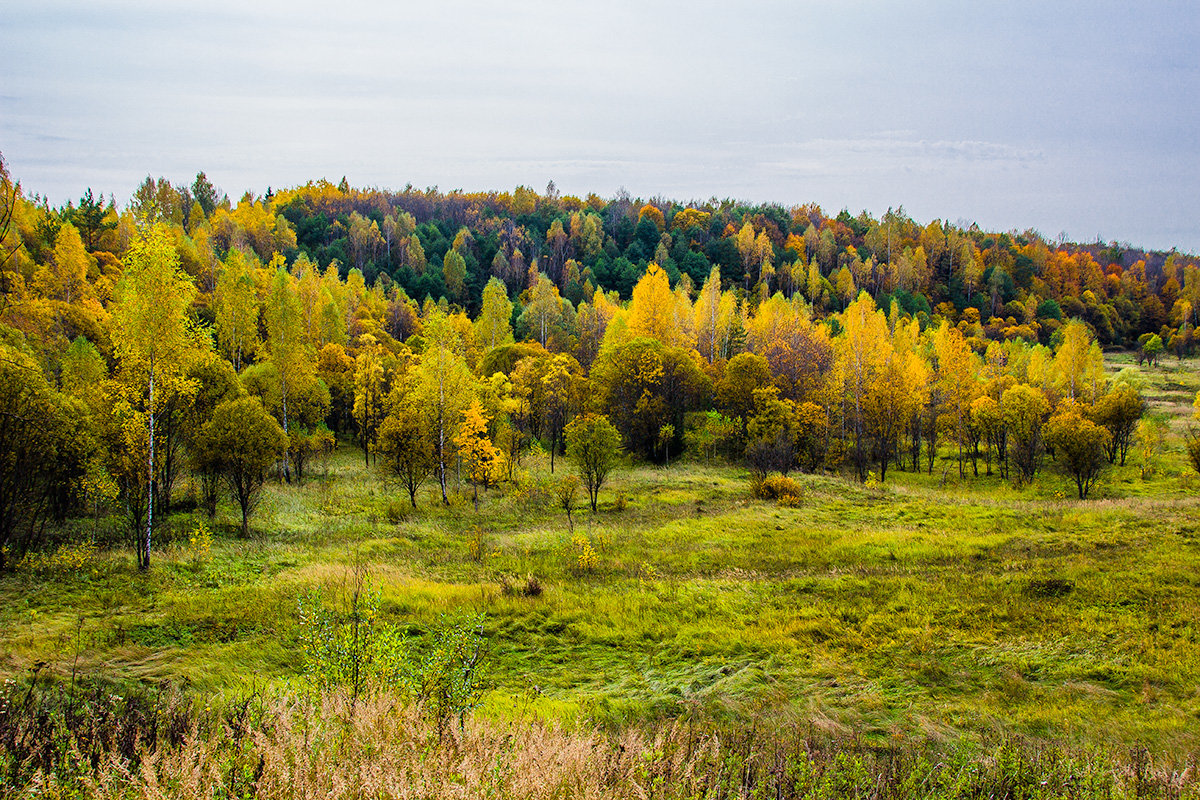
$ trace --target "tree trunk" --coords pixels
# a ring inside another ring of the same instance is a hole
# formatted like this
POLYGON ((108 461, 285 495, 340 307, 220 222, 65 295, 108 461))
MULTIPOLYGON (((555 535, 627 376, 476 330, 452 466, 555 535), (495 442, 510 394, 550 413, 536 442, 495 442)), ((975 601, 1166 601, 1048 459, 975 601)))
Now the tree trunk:
POLYGON ((443 504, 448 506, 449 502, 447 494, 447 466, 445 462, 445 427, 443 423, 439 427, 438 452, 438 462, 437 469, 443 504))
POLYGON ((154 496, 154 473, 155 461, 154 457, 155 431, 154 395, 155 391, 154 365, 152 357, 150 366, 149 385, 149 419, 148 432, 149 436, 148 475, 148 500, 146 520, 142 545, 139 555, 139 569, 147 570, 149 566, 152 535, 154 496))
MULTIPOLYGON (((281 370, 282 409, 283 415, 283 430, 286 438, 288 435, 288 426, 287 389, 286 377, 284 378, 281 370)), ((290 439, 285 443, 284 452, 284 458, 283 471, 285 480, 290 483, 290 469, 288 452, 290 445, 290 439)))

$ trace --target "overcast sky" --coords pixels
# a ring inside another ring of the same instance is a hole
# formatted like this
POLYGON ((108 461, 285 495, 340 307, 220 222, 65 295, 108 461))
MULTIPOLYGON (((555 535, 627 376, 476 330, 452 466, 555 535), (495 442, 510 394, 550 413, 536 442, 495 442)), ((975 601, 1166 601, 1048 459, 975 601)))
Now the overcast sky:
POLYGON ((1200 8, 1189 2, 821 2, 503 2, 467 0, 416 3, 211 1, 198 3, 32 0, 0 0, 0 150, 24 188, 62 204, 90 187, 123 203, 147 174, 189 184, 200 169, 233 198, 322 178, 381 188, 510 189, 521 183, 542 190, 552 178, 563 193, 611 195, 623 186, 636 196, 702 200, 713 196, 873 212, 901 205, 917 220, 973 220, 989 230, 1037 229, 1047 236, 1200 252, 1200 8))

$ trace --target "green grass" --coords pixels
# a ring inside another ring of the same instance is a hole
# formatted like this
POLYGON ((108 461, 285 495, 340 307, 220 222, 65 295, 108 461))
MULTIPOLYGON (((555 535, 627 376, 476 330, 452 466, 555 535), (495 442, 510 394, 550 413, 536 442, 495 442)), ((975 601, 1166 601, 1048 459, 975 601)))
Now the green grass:
MULTIPOLYGON (((600 513, 575 512, 575 536, 585 536, 598 555, 595 569, 582 569, 565 517, 545 488, 517 499, 502 489, 487 493, 477 515, 465 495, 444 509, 427 488, 416 511, 347 445, 301 487, 272 485, 256 518, 252 539, 240 540, 233 508, 220 508, 212 552, 200 562, 188 555, 186 536, 196 518, 173 516, 149 574, 139 574, 124 549, 104 551, 78 570, 20 571, 0 578, 0 675, 87 673, 119 681, 180 682, 206 693, 289 683, 300 667, 295 598, 314 585, 344 590, 356 560, 368 564, 385 615, 421 627, 456 609, 484 610, 491 642, 487 714, 531 709, 569 723, 581 715, 610 722, 692 713, 808 720, 823 728, 883 739, 897 735, 938 738, 1014 733, 1090 746, 1146 745, 1174 754, 1200 749, 1200 482, 1185 470, 1175 441, 1145 481, 1135 460, 1105 476, 1095 501, 1073 502, 1066 480, 1048 465, 1033 486, 1017 490, 996 476, 959 479, 955 468, 931 475, 889 470, 887 484, 875 490, 835 477, 797 476, 805 495, 796 509, 752 500, 743 469, 685 461, 666 469, 641 465, 618 470, 602 492, 600 513), (546 590, 538 598, 502 592, 502 576, 518 589, 532 573, 546 590), (474 560, 469 543, 478 525, 484 552, 474 560)), ((1177 403, 1175 384, 1194 392, 1197 376, 1169 365, 1150 371, 1152 403, 1177 403)), ((544 458, 521 465, 543 488, 551 479, 544 458)))

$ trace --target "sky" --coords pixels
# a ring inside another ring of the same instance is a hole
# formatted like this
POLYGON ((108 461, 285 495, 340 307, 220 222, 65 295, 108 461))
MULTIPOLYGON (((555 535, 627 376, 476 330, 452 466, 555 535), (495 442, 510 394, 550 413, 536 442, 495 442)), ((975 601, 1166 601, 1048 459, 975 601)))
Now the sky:
POLYGON ((147 174, 188 185, 200 170, 231 197, 344 176, 355 186, 484 190, 555 184, 563 194, 612 196, 622 187, 636 197, 700 201, 713 197, 881 213, 901 205, 916 221, 976 222, 986 230, 1037 230, 1046 237, 1200 253, 1200 5, 1174 0, 1059 2, 813 2, 614 1, 581 3, 469 0, 411 3, 208 0, 204 3, 34 0, 0 0, 0 153, 24 188, 59 205, 91 188, 124 204, 147 174))

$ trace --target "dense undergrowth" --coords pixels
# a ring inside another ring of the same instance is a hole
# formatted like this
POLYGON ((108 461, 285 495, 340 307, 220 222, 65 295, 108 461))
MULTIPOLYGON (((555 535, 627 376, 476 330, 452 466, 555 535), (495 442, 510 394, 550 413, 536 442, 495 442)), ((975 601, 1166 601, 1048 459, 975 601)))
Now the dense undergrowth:
POLYGON ((12 797, 191 798, 244 797, 271 798, 451 797, 544 798, 574 797, 713 798, 1187 798, 1200 796, 1193 761, 1157 761, 1143 748, 1121 753, 1070 750, 1009 736, 977 743, 914 741, 899 737, 880 744, 823 731, 810 724, 717 724, 692 717, 656 725, 630 725, 618 733, 570 729, 535 718, 467 719, 461 726, 439 727, 417 708, 386 695, 365 696, 352 706, 342 694, 315 699, 251 694, 233 702, 203 706, 176 693, 113 695, 101 688, 68 692, 61 688, 9 693, 0 718, 0 785, 12 797))

